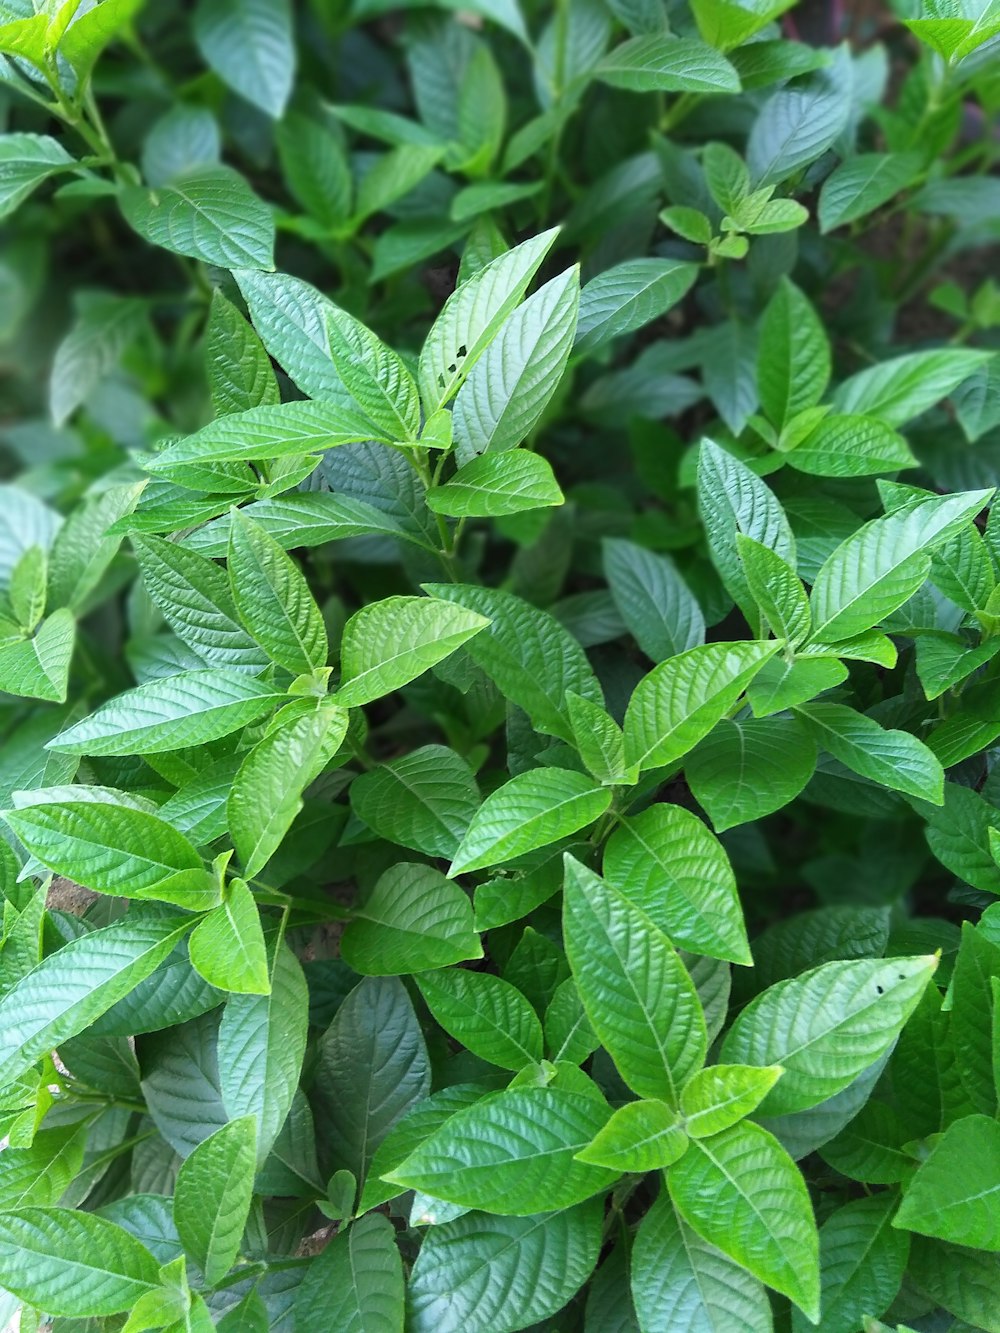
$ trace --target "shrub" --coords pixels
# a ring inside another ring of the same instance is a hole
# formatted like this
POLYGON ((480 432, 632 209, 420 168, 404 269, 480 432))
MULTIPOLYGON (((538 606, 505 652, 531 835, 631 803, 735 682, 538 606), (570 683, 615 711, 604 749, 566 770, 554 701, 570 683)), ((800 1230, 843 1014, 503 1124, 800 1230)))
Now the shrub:
POLYGON ((200 0, 193 6, 1 0, 0 46, 9 129, 0 139, 0 326, 9 388, 0 507, 3 948, 0 970, 0 1319, 63 1330, 408 1333, 750 1333, 1000 1329, 1000 767, 1000 527, 990 507, 1000 463, 1000 300, 985 248, 997 240, 1000 9, 982 0, 846 7, 775 0, 485 0, 398 9, 379 0, 200 0))

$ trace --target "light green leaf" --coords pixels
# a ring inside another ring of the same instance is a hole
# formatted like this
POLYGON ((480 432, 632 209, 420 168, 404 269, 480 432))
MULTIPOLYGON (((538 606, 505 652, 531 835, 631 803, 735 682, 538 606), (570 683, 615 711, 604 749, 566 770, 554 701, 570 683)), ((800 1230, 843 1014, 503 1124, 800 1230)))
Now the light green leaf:
POLYGON ((351 786, 351 804, 358 817, 381 837, 429 855, 452 858, 481 802, 475 778, 467 762, 453 750, 439 745, 427 745, 356 778, 351 786))
POLYGON ((575 745, 587 769, 602 784, 615 785, 636 779, 638 773, 630 773, 625 766, 623 733, 619 726, 603 707, 568 691, 566 697, 566 704, 573 725, 575 745))
POLYGON ((201 976, 212 985, 229 992, 255 994, 265 994, 271 989, 266 949, 258 909, 252 893, 243 880, 234 879, 224 887, 222 904, 207 914, 196 926, 190 938, 189 947, 191 963, 201 976))
POLYGON ((976 1114, 956 1120, 936 1142, 910 1182, 893 1225, 979 1250, 1000 1251, 1000 1214, 996 1205, 1000 1199, 1000 1124, 992 1117, 976 1114))
POLYGON ((4 1212, 29 1205, 48 1206, 58 1202, 83 1165, 87 1126, 71 1125, 37 1131, 30 1145, 23 1147, 6 1146, 0 1156, 0 1207, 4 1212))
POLYGON ((75 645, 75 619, 69 609, 59 609, 41 623, 33 636, 19 640, 8 640, 0 644, 0 690, 19 696, 63 703, 66 699, 69 670, 75 645))
POLYGON ((783 1073, 781 1066, 761 1067, 737 1065, 712 1065, 696 1073, 681 1092, 680 1105, 686 1133, 695 1138, 709 1137, 735 1124, 754 1111, 783 1073))
POLYGON ((72 168, 77 164, 58 141, 47 135, 28 133, 9 133, 0 135, 0 218, 7 217, 16 210, 33 191, 49 177, 72 168))
POLYGON ((343 707, 355 707, 386 695, 408 683, 448 656, 487 627, 489 620, 475 612, 437 597, 394 596, 364 607, 348 620, 341 643, 341 683, 335 695, 336 702, 343 707))
MULTIPOLYGON (((819 1230, 820 1253, 822 1333, 853 1333, 873 1311, 887 1311, 899 1292, 909 1253, 909 1237, 894 1230, 890 1225, 896 1205, 892 1194, 884 1193, 872 1197, 852 1200, 831 1214, 819 1230)), ((809 1326, 796 1310, 792 1319, 793 1333, 804 1333, 809 1326)))
POLYGON ((120 535, 110 533, 111 528, 132 513, 142 493, 144 482, 109 487, 89 496, 78 504, 56 535, 49 554, 49 605, 78 611, 84 606, 114 558, 121 542, 120 535))
POLYGON ((127 186, 118 193, 119 204, 126 221, 145 240, 170 251, 225 268, 247 267, 273 269, 274 222, 270 208, 254 195, 244 178, 227 166, 213 166, 199 169, 154 190, 139 186, 127 186))
POLYGON ((776 1116, 804 1110, 837 1094, 890 1050, 937 967, 937 956, 904 958, 865 958, 827 963, 769 987, 739 1014, 726 1036, 720 1053, 724 1062, 783 1067, 786 1072, 761 1104, 761 1115, 776 1116))
POLYGON ((251 1203, 256 1155, 256 1120, 252 1115, 230 1122, 202 1141, 185 1160, 178 1171, 173 1206, 174 1221, 186 1252, 202 1271, 207 1284, 212 1287, 227 1274, 238 1255, 251 1203))
POLYGON ((944 802, 944 773, 939 760, 926 745, 908 732, 883 728, 874 720, 843 704, 816 702, 797 706, 796 714, 820 746, 853 771, 877 783, 939 805, 944 802))
POLYGON ((543 1051, 542 1029, 535 1011, 521 993, 509 983, 488 973, 461 969, 448 969, 420 976, 417 984, 434 1018, 451 1035, 473 1054, 499 1067, 516 1071, 541 1060, 543 1051))
POLYGON ((832 477, 857 477, 915 467, 917 463, 905 439, 877 416, 838 413, 827 417, 802 441, 785 455, 786 462, 796 470, 813 475, 832 477))
POLYGON ((335 308, 332 302, 309 283, 283 273, 264 273, 255 268, 233 269, 233 275, 247 304, 251 319, 267 350, 306 396, 347 410, 351 404, 351 398, 336 371, 330 353, 328 331, 328 318, 335 308))
MULTIPOLYGON (((848 671, 841 661, 831 657, 800 657, 789 663, 783 656, 767 662, 748 687, 747 696, 756 718, 765 718, 807 701, 837 685, 847 678, 848 671)), ((799 736, 804 735, 799 727, 799 736)), ((767 793, 758 793, 759 798, 767 793)))
POLYGON ((549 463, 539 455, 517 449, 474 457, 460 468, 448 482, 434 487, 427 492, 427 505, 433 512, 459 518, 478 517, 497 517, 564 503, 564 497, 549 463))
POLYGON ((602 82, 634 92, 688 92, 705 94, 734 93, 740 90, 740 82, 733 65, 718 51, 694 38, 679 38, 667 33, 654 33, 630 39, 614 48, 597 67, 596 76, 602 82))
POLYGON ((251 410, 258 407, 277 404, 280 397, 277 381, 269 359, 260 338, 232 303, 217 289, 213 294, 205 337, 205 360, 213 406, 218 416, 251 410))
POLYGON ((890 426, 901 426, 947 396, 976 370, 988 361, 993 353, 961 348, 943 348, 907 354, 867 368, 850 377, 839 386, 834 396, 838 408, 843 412, 877 416, 890 426))
POLYGON ((738 643, 715 643, 697 647, 659 664, 640 681, 629 700, 624 727, 627 763, 646 769, 674 764, 703 739, 732 707, 761 666, 779 650, 780 642, 742 642, 738 643))
POLYGON ((846 159, 825 179, 820 193, 818 213, 821 232, 826 233, 869 214, 889 201, 912 181, 919 171, 921 163, 920 153, 864 153, 846 159))
MULTIPOLYGON (((396 517, 362 500, 324 492, 308 493, 303 492, 255 502, 244 507, 244 512, 286 549, 314 546, 351 537, 374 534, 413 542, 426 547, 426 542, 419 532, 409 531, 400 525, 396 517)), ((189 535, 183 545, 213 558, 226 556, 228 548, 229 516, 227 512, 189 535)))
POLYGON ((390 867, 379 879, 365 901, 357 907, 341 938, 341 956, 356 973, 371 976, 404 975, 426 971, 482 956, 482 947, 473 927, 472 903, 466 894, 431 866, 401 863, 390 867))
POLYGON ((589 1144, 576 1154, 575 1159, 621 1172, 648 1172, 668 1167, 686 1151, 688 1140, 676 1111, 662 1101, 642 1100, 627 1103, 617 1110, 589 1144))
POLYGON ((781 638, 794 647, 808 637, 811 624, 809 602, 802 583, 795 572, 779 554, 737 531, 736 545, 750 592, 775 636, 781 638))
POLYGON ((587 283, 581 294, 575 349, 580 352, 593 353, 615 338, 637 330, 663 314, 683 298, 698 276, 698 266, 687 262, 649 257, 627 260, 601 273, 587 283))
POLYGON ((682 1219, 710 1244, 716 1246, 761 1281, 788 1296, 814 1322, 818 1321, 820 1295, 817 1234, 807 1187, 794 1162, 771 1134, 751 1122, 742 1122, 710 1138, 692 1141, 685 1155, 669 1169, 667 1180, 670 1196, 682 1219))
POLYGON ((620 538, 606 538, 602 544, 604 570, 613 599, 626 625, 644 653, 656 663, 704 643, 705 621, 700 605, 671 560, 634 543, 620 538))
POLYGON ((724 51, 747 41, 791 6, 793 0, 756 0, 748 5, 738 0, 692 0, 691 7, 703 39, 724 51))
POLYGON ((59 733, 46 747, 60 752, 93 755, 122 755, 159 753, 205 743, 225 736, 266 713, 284 696, 272 687, 238 671, 198 670, 156 680, 127 691, 99 707, 91 716, 59 733))
POLYGON ((816 744, 794 719, 781 717, 734 720, 723 719, 689 756, 685 763, 685 776, 693 795, 707 812, 717 833, 759 819, 785 806, 803 790, 816 768, 816 744))
POLYGON ((404 1284, 402 1263, 396 1243, 395 1230, 387 1217, 372 1212, 338 1233, 311 1262, 294 1295, 295 1326, 300 1329, 328 1327, 342 1333, 402 1333, 404 1317, 404 1284))
POLYGON ((992 852, 997 835, 993 830, 1000 830, 1000 811, 975 790, 949 781, 944 788, 944 805, 939 809, 923 807, 927 841, 934 856, 945 866, 968 884, 985 892, 1000 894, 1000 868, 992 852))
POLYGON ((474 817, 455 855, 449 872, 452 876, 511 860, 537 848, 547 846, 593 823, 610 805, 611 793, 584 774, 562 768, 537 768, 518 774, 489 795, 474 817))
POLYGON ((194 16, 194 37, 202 56, 228 86, 274 119, 281 116, 291 93, 296 61, 292 24, 292 10, 288 0, 198 0, 194 16))
POLYGON ((705 1022, 694 984, 670 941, 648 917, 617 891, 575 860, 567 856, 564 895, 564 937, 566 952, 588 1019, 628 1085, 642 1097, 667 1100, 675 1106, 682 1086, 704 1061, 707 1044, 705 1022))
POLYGON ((327 329, 331 356, 345 387, 380 434, 391 440, 408 441, 415 439, 420 429, 420 405, 417 385, 401 358, 364 325, 343 310, 332 308, 327 315, 327 329))
POLYGON ((782 278, 776 292, 766 308, 761 322, 757 376, 761 406, 774 426, 780 431, 799 413, 818 404, 828 384, 831 367, 830 345, 823 325, 810 302, 788 278, 782 278))
POLYGON ((395 1183, 422 1190, 446 1201, 508 1216, 531 1216, 547 1203, 555 1208, 566 1208, 608 1188, 620 1173, 578 1162, 574 1155, 590 1141, 607 1120, 610 1112, 601 1097, 548 1087, 520 1087, 498 1093, 455 1113, 387 1177, 395 1183))
POLYGON ((745 964, 751 958, 734 874, 723 847, 695 815, 677 805, 658 803, 634 816, 623 817, 605 847, 603 876, 674 942, 694 952, 745 964))

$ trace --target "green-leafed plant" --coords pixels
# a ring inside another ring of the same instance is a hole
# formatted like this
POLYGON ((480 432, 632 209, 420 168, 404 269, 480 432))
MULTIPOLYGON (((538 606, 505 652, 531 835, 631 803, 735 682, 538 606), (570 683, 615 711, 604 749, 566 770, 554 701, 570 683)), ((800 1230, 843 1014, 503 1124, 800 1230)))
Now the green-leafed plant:
POLYGON ((64 1333, 509 1333, 1000 1332, 1000 507, 1000 293, 991 269, 1000 235, 1000 4, 995 0, 906 0, 863 6, 769 0, 498 0, 394 6, 381 0, 0 1, 0 361, 6 374, 0 438, 0 891, 0 1322, 64 1333))

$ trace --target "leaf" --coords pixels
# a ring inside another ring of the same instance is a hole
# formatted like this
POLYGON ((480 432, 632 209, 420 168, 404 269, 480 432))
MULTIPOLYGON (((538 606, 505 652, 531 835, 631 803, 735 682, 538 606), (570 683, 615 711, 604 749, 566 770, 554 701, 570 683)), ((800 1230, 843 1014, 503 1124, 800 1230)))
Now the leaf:
POLYGON ((16 794, 17 810, 3 816, 27 849, 53 872, 97 892, 132 898, 153 898, 197 911, 212 907, 218 900, 218 886, 191 841, 154 814, 109 800, 86 798, 95 789, 66 787, 16 794), (86 799, 73 800, 75 792, 86 799))
POLYGON ((523 1218, 472 1213, 430 1229, 415 1262, 407 1288, 407 1326, 414 1333, 503 1333, 555 1315, 590 1276, 600 1251, 602 1208, 598 1200, 590 1200, 568 1209, 523 1218))
POLYGON ((425 409, 429 415, 449 401, 499 332, 507 317, 523 297, 528 285, 555 240, 556 230, 549 230, 500 255, 459 286, 448 299, 428 334, 421 352, 418 381, 425 409))
POLYGON ((709 816, 717 832, 760 819, 787 805, 803 790, 814 773, 816 762, 816 744, 793 718, 773 717, 735 721, 723 719, 690 754, 685 763, 685 776, 693 795, 709 816))
POLYGON ((370 976, 403 975, 439 968, 484 955, 478 936, 474 931, 472 905, 467 895, 438 871, 429 866, 401 863, 392 866, 382 875, 346 927, 341 940, 341 956, 358 974, 370 976))
POLYGON ((233 843, 247 876, 255 878, 279 848, 303 805, 302 794, 336 754, 347 732, 348 717, 344 710, 322 701, 312 712, 282 720, 245 756, 233 782, 226 805, 226 815, 233 843))
POLYGON ((1000 828, 1000 811, 972 789, 948 781, 944 788, 944 805, 940 809, 924 808, 927 841, 934 856, 951 871, 972 886, 985 892, 1000 894, 1000 869, 992 853, 996 835, 990 830, 1000 828))
POLYGON ((624 757, 624 738, 621 729, 604 708, 571 692, 567 692, 566 701, 574 732, 574 743, 587 770, 604 785, 614 785, 635 779, 637 774, 626 769, 624 757))
POLYGON ((126 186, 117 196, 123 216, 136 233, 152 244, 206 263, 226 268, 247 267, 273 269, 274 224, 270 208, 254 195, 244 178, 227 166, 201 167, 154 190, 139 186, 126 186))
POLYGON ((667 936, 620 893, 570 857, 566 859, 563 930, 566 952, 587 1016, 626 1083, 640 1096, 676 1103, 681 1087, 703 1062, 707 1044, 704 1017, 691 979, 667 936))
POLYGON ((863 153, 846 159, 824 180, 819 199, 818 214, 821 232, 826 233, 868 215, 889 201, 912 182, 920 169, 919 153, 863 153))
MULTIPOLYGON (((891 1195, 883 1194, 849 1202, 828 1217, 819 1231, 820 1255, 822 1327, 832 1333, 852 1333, 872 1310, 886 1311, 896 1298, 906 1269, 909 1252, 909 1237, 893 1231, 890 1225, 896 1207, 891 1195)), ((793 1333, 804 1333, 806 1322, 796 1311, 792 1319, 793 1333)))
POLYGON ((264 273, 256 268, 237 268, 232 271, 247 306, 255 328, 270 355, 279 363, 299 389, 308 397, 346 409, 350 407, 351 399, 334 366, 329 347, 328 318, 335 308, 332 302, 307 282, 282 273, 264 273))
POLYGON ((538 455, 522 450, 512 450, 507 452, 486 454, 473 458, 459 469, 448 482, 434 487, 427 494, 427 506, 433 512, 459 518, 504 516, 564 503, 564 497, 549 463, 538 455))
POLYGON ((467 762, 452 749, 428 744, 356 778, 351 786, 351 804, 358 817, 379 836, 431 856, 452 858, 481 802, 474 775, 467 762))
POLYGON ((293 37, 291 7, 286 0, 198 0, 194 16, 194 37, 202 56, 229 87, 273 118, 281 117, 291 93, 296 61, 293 37))
POLYGON ((454 968, 422 975, 417 983, 432 1015, 443 1028, 473 1054, 493 1065, 516 1071, 540 1061, 543 1053, 542 1029, 535 1011, 521 993, 509 983, 488 973, 454 968))
POLYGON ((554 1208, 566 1208, 610 1187, 618 1173, 573 1160, 576 1152, 590 1141, 608 1118, 609 1110, 601 1097, 549 1087, 509 1088, 455 1113, 387 1176, 395 1183, 422 1190, 450 1202, 508 1216, 531 1216, 546 1201, 554 1208))
POLYGON ((747 144, 747 162, 754 185, 758 187, 782 182, 816 160, 833 145, 847 125, 851 112, 853 74, 848 53, 842 49, 828 67, 817 72, 806 81, 793 84, 772 94, 762 107, 752 128, 747 144))
POLYGON ((761 1067, 735 1065, 712 1065, 696 1073, 681 1092, 680 1105, 686 1133, 695 1138, 706 1138, 730 1127, 754 1111, 783 1073, 781 1066, 761 1067))
POLYGON ((158 1264, 148 1250, 122 1228, 101 1217, 67 1208, 28 1207, 0 1213, 0 1283, 21 1299, 54 1315, 76 1318, 96 1317, 128 1311, 135 1302, 159 1286, 158 1264))
POLYGON ((698 266, 686 262, 653 258, 640 258, 625 261, 606 270, 586 284, 581 294, 575 349, 581 352, 593 353, 615 338, 639 329, 662 315, 684 297, 698 276, 698 266))
POLYGON ((389 1220, 380 1214, 374 1213, 362 1217, 332 1239, 310 1263, 294 1295, 295 1326, 300 1329, 315 1328, 326 1324, 342 1333, 402 1333, 404 1314, 404 1286, 402 1262, 396 1245, 395 1232, 389 1220))
POLYGON ((396 596, 365 606, 347 621, 341 643, 341 683, 334 697, 339 706, 355 707, 389 694, 422 674, 486 628, 489 622, 483 615, 436 597, 415 597, 396 596))
POLYGON ((132 908, 124 920, 74 939, 44 959, 0 998, 0 1079, 6 1087, 60 1043, 85 1030, 159 966, 190 927, 191 919, 153 909, 132 908))
POLYGON ((142 493, 143 482, 109 487, 89 496, 78 505, 57 533, 49 555, 48 594, 49 604, 77 611, 85 604, 118 552, 121 537, 110 532, 113 527, 132 513, 142 493))
POLYGON ((7 1145, 0 1157, 0 1201, 4 1212, 27 1205, 47 1206, 58 1202, 83 1166, 86 1128, 71 1125, 37 1131, 30 1146, 20 1148, 7 1145))
POLYGON ((379 432, 391 440, 410 441, 417 437, 421 425, 419 396, 416 383, 402 359, 363 324, 344 311, 333 306, 326 317, 331 356, 345 387, 379 432))
POLYGON ((231 513, 228 567, 232 597, 242 622, 272 660, 294 674, 307 674, 325 666, 329 649, 325 625, 320 611, 301 572, 279 544, 240 510, 234 508, 231 513))
POLYGON ((256 1153, 256 1120, 252 1115, 230 1122, 201 1142, 185 1160, 178 1171, 173 1207, 174 1219, 185 1250, 202 1271, 207 1286, 214 1286, 228 1273, 238 1255, 251 1204, 256 1153))
POLYGON ((903 437, 889 427, 878 417, 853 414, 837 414, 824 418, 808 436, 785 456, 789 466, 811 475, 834 477, 857 477, 895 471, 916 466, 916 461, 903 437))
POLYGON ((865 958, 827 963, 769 987, 739 1014, 722 1043, 721 1058, 728 1063, 783 1066, 785 1073, 760 1106, 761 1115, 784 1115, 814 1106, 838 1093, 889 1051, 918 1002, 938 963, 935 956, 904 958, 865 958))
POLYGON ((755 1124, 743 1122, 709 1138, 692 1141, 686 1154, 669 1169, 667 1180, 670 1196, 683 1221, 710 1244, 718 1247, 759 1280, 788 1296, 814 1322, 818 1322, 820 1289, 817 1234, 808 1192, 798 1168, 773 1136, 755 1124))
POLYGON ((24 133, 7 133, 0 136, 0 219, 9 216, 49 177, 74 167, 76 163, 58 141, 47 135, 24 133))
POLYGON ((737 551, 742 562, 747 585, 755 602, 775 636, 783 639, 794 648, 808 637, 811 624, 809 602, 801 581, 793 569, 775 552, 739 532, 735 538, 737 551))
POLYGON ((198 670, 152 681, 121 694, 101 706, 87 718, 59 733, 47 747, 65 753, 95 755, 122 755, 159 753, 205 743, 225 736, 268 712, 283 696, 272 687, 245 674, 230 670, 198 670))
POLYGON ((676 805, 659 803, 633 816, 622 818, 605 846, 603 876, 675 943, 697 952, 741 963, 749 961, 749 949, 735 878, 724 849, 694 814, 676 805))
POLYGON ((213 294, 205 337, 205 360, 213 406, 218 416, 251 410, 255 408, 278 403, 280 396, 276 378, 268 356, 259 337, 235 307, 217 289, 213 294))
POLYGON ((694 648, 657 665, 637 684, 627 707, 624 727, 627 764, 638 764, 643 769, 673 765, 707 735, 735 703, 758 670, 780 648, 778 642, 745 642, 737 643, 715 643, 694 648))
POLYGON ((905 731, 884 729, 872 719, 842 704, 823 702, 798 705, 795 712, 820 746, 853 771, 870 780, 939 805, 944 802, 944 773, 939 761, 927 745, 905 731))
POLYGON ((452 861, 449 875, 456 875, 511 860, 537 848, 547 846, 593 823, 610 805, 611 793, 587 776, 571 770, 554 768, 538 768, 518 774, 489 795, 474 816, 452 861))
POLYGON ((656 663, 704 643, 705 623, 701 607, 669 557, 656 554, 632 542, 614 538, 606 538, 603 543, 603 566, 613 599, 626 625, 644 653, 656 663))
POLYGON ((505 697, 528 714, 537 730, 573 743, 575 735, 565 700, 569 690, 594 703, 602 703, 602 692, 580 643, 552 615, 507 592, 468 585, 426 584, 424 589, 434 596, 453 601, 490 620, 487 629, 470 641, 465 651, 491 678, 505 697))
POLYGON ((223 889, 223 903, 207 914, 196 926, 190 937, 189 948, 191 963, 201 976, 212 985, 231 993, 266 994, 270 988, 266 949, 256 901, 244 881, 235 878, 223 889))
MULTIPOLYGON (((147 324, 148 306, 144 300, 101 293, 81 294, 70 331, 60 342, 55 354, 50 382, 50 410, 56 426, 62 426, 107 375, 116 368, 124 352, 147 324)), ((0 136, 0 168, 4 140, 0 136)))
POLYGON ((734 93, 740 90, 739 79, 732 65, 719 51, 694 38, 679 38, 667 33, 652 33, 620 43, 598 66, 594 75, 602 82, 634 92, 688 92, 704 94, 734 93))
POLYGON ((981 1250, 1000 1251, 1000 1231, 995 1200, 1000 1193, 1000 1125, 991 1117, 977 1114, 965 1116, 951 1124, 935 1143, 908 1186, 893 1225, 981 1250))
POLYGON ((32 637, 0 643, 0 690, 23 697, 38 698, 52 702, 62 702, 66 700, 69 670, 75 645, 75 619, 68 609, 60 609, 44 620, 32 637))
POLYGON ((631 1258, 631 1290, 641 1333, 772 1333, 773 1325, 769 1302, 762 1286, 751 1275, 720 1250, 706 1242, 677 1216, 670 1198, 664 1193, 654 1202, 639 1226, 631 1258))
POLYGON ((687 1146, 687 1138, 676 1112, 664 1102, 649 1100, 627 1102, 617 1110, 589 1144, 576 1155, 578 1160, 622 1172, 647 1172, 667 1167, 682 1156, 687 1146))
POLYGON ((563 376, 574 340, 580 300, 579 271, 575 267, 551 280, 509 314, 456 396, 453 414, 455 450, 460 463, 468 465, 475 455, 511 450, 532 435, 563 376))
POLYGON ((796 416, 819 402, 829 382, 831 363, 830 345, 823 325, 808 299, 788 278, 783 277, 761 320, 757 376, 761 406, 774 426, 781 430, 796 416))
POLYGON ((970 349, 945 348, 907 354, 869 367, 844 380, 835 393, 836 405, 843 412, 876 416, 889 426, 899 426, 922 413, 946 396, 988 360, 991 354, 970 349))
POLYGON ((315 1078, 318 1107, 327 1118, 327 1138, 334 1167, 351 1170, 360 1181, 365 1175, 374 1153, 396 1121, 430 1092, 430 1066, 420 1027, 404 986, 397 978, 369 978, 361 982, 343 1001, 329 1029, 320 1040, 315 1078))
POLYGON ((930 553, 945 542, 988 503, 992 492, 980 491, 916 500, 866 524, 843 541, 826 560, 816 576, 811 597, 815 639, 830 643, 856 635, 881 622, 907 600, 925 580, 930 570, 930 553))

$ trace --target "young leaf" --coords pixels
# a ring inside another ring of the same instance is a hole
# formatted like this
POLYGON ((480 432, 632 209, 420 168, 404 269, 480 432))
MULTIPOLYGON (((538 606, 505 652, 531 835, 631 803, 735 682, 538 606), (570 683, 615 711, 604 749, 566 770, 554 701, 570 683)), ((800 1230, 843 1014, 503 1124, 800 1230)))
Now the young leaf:
POLYGON ((798 705, 795 713, 820 746, 853 771, 870 780, 939 805, 944 802, 944 771, 934 753, 921 741, 903 730, 885 729, 872 719, 842 704, 823 702, 798 705))
POLYGON ((189 948, 192 965, 205 980, 222 990, 236 993, 265 994, 271 989, 265 943, 256 902, 249 888, 242 880, 234 879, 223 889, 223 902, 200 921, 191 934, 189 948))
POLYGON ((427 494, 427 505, 433 512, 459 518, 480 517, 498 517, 563 504, 564 498, 549 463, 538 455, 522 450, 511 450, 506 452, 483 454, 464 464, 447 482, 432 488, 427 494))
POLYGON ((433 1016, 441 1026, 473 1054, 499 1067, 516 1071, 541 1060, 543 1047, 541 1025, 531 1005, 515 987, 491 974, 459 969, 446 969, 421 976, 418 982, 421 992, 433 1016))
POLYGON ((621 729, 604 708, 568 690, 566 703, 573 727, 575 745, 587 769, 601 783, 614 785, 625 782, 636 775, 626 770, 624 754, 624 737, 621 729))
POLYGON ((342 1230, 311 1262, 294 1296, 294 1315, 297 1328, 319 1327, 325 1324, 345 1333, 402 1333, 404 1313, 404 1283, 402 1262, 397 1247, 394 1228, 387 1218, 377 1213, 370 1213, 342 1230))
POLYGON ((803 586, 795 571, 775 552, 741 533, 736 533, 736 545, 750 592, 775 636, 795 647, 808 637, 811 624, 809 602, 803 586))
POLYGON ((687 1137, 676 1112, 662 1101, 643 1100, 627 1103, 618 1109, 588 1145, 575 1155, 578 1160, 622 1172, 648 1172, 667 1167, 682 1156, 687 1147, 687 1137))
POLYGON ((394 865, 382 875, 363 903, 358 906, 341 939, 341 957, 361 976, 403 975, 427 971, 483 956, 479 938, 473 929, 472 905, 467 895, 433 867, 404 863, 394 865))
POLYGON ((173 1209, 175 1223, 186 1252, 202 1271, 206 1283, 213 1287, 228 1273, 238 1255, 251 1204, 256 1153, 256 1119, 250 1115, 230 1122, 201 1142, 184 1162, 178 1171, 173 1209))
POLYGON ((720 1132, 743 1119, 754 1111, 783 1073, 781 1066, 759 1068, 751 1066, 729 1065, 714 1065, 697 1072, 681 1092, 680 1105, 686 1133, 694 1138, 705 1138, 720 1132))

